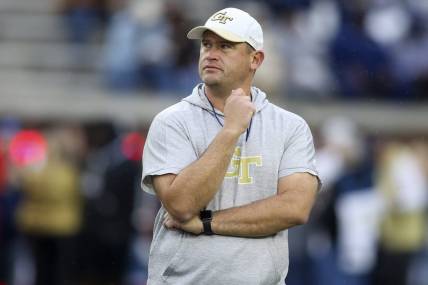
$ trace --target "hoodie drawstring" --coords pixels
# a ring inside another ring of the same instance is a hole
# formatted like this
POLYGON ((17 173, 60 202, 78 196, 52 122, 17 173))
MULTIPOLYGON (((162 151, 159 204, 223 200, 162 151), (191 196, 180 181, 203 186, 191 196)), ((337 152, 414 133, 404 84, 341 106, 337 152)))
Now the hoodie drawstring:
MULTIPOLYGON (((214 116, 221 127, 223 127, 223 124, 218 117, 214 107, 213 105, 206 94, 205 90, 203 87, 204 94, 208 101, 212 109, 214 116)), ((249 137, 252 124, 252 120, 253 118, 251 117, 249 125, 246 131, 246 142, 247 142, 249 137)), ((252 103, 252 94, 250 94, 251 101, 252 103)))

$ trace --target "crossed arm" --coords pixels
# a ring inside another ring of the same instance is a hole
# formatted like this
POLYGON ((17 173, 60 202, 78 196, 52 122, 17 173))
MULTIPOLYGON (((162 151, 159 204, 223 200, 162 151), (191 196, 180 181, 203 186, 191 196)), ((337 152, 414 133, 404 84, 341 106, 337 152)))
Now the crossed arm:
MULTIPOLYGON (((153 177, 154 189, 168 213, 164 225, 171 229, 178 229, 197 234, 201 234, 203 227, 198 214, 212 199, 220 187, 232 156, 237 137, 225 130, 220 132, 201 158, 190 165, 177 175, 169 174, 153 177)), ((279 179, 278 184, 277 195, 245 205, 213 212, 212 229, 214 233, 221 235, 252 237, 271 235, 293 226, 306 223, 317 194, 318 184, 318 178, 308 173, 296 173, 279 179)))
MULTIPOLYGON (((271 235, 288 228, 298 225, 306 223, 308 219, 317 194, 318 182, 316 177, 308 173, 296 173, 280 179, 278 186, 278 194, 249 204, 217 211, 213 212, 212 227, 212 231, 216 234, 221 235, 247 237, 258 237, 271 235)), ((200 234, 203 229, 202 223, 197 215, 186 221, 179 221, 168 213, 164 222, 167 227, 171 229, 180 229, 195 234, 200 234)))

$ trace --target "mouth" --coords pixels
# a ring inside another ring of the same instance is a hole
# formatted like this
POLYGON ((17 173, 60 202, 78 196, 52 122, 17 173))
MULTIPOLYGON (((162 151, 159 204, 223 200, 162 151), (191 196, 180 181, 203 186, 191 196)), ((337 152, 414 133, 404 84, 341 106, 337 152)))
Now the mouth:
POLYGON ((203 67, 203 70, 217 70, 221 71, 223 70, 219 67, 211 65, 207 65, 203 67))

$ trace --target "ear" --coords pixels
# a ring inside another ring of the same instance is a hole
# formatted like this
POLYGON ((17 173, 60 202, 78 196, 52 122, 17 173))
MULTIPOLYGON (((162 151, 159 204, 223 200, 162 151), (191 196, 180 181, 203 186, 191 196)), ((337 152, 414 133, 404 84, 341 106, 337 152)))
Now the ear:
POLYGON ((264 59, 264 52, 262 51, 255 51, 252 55, 251 59, 251 63, 250 66, 251 70, 255 70, 254 71, 258 69, 262 63, 264 59))

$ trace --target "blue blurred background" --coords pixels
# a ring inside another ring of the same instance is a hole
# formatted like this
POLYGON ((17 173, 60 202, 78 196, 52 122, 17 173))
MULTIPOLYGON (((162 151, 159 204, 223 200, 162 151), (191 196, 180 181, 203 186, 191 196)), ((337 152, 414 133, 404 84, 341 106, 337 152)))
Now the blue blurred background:
POLYGON ((147 277, 147 262, 154 217, 159 206, 157 199, 140 191, 141 155, 150 122, 156 113, 186 96, 199 80, 197 72, 198 43, 186 39, 186 33, 192 27, 203 23, 213 12, 228 6, 244 9, 257 18, 264 28, 266 60, 256 75, 256 85, 266 91, 271 101, 304 117, 313 130, 317 151, 317 160, 324 187, 307 225, 290 229, 290 268, 286 283, 290 285, 424 285, 428 284, 428 135, 428 0, 280 0, 258 1, 132 0, 0 0, 0 285, 104 285, 109 284, 144 285, 147 277))

